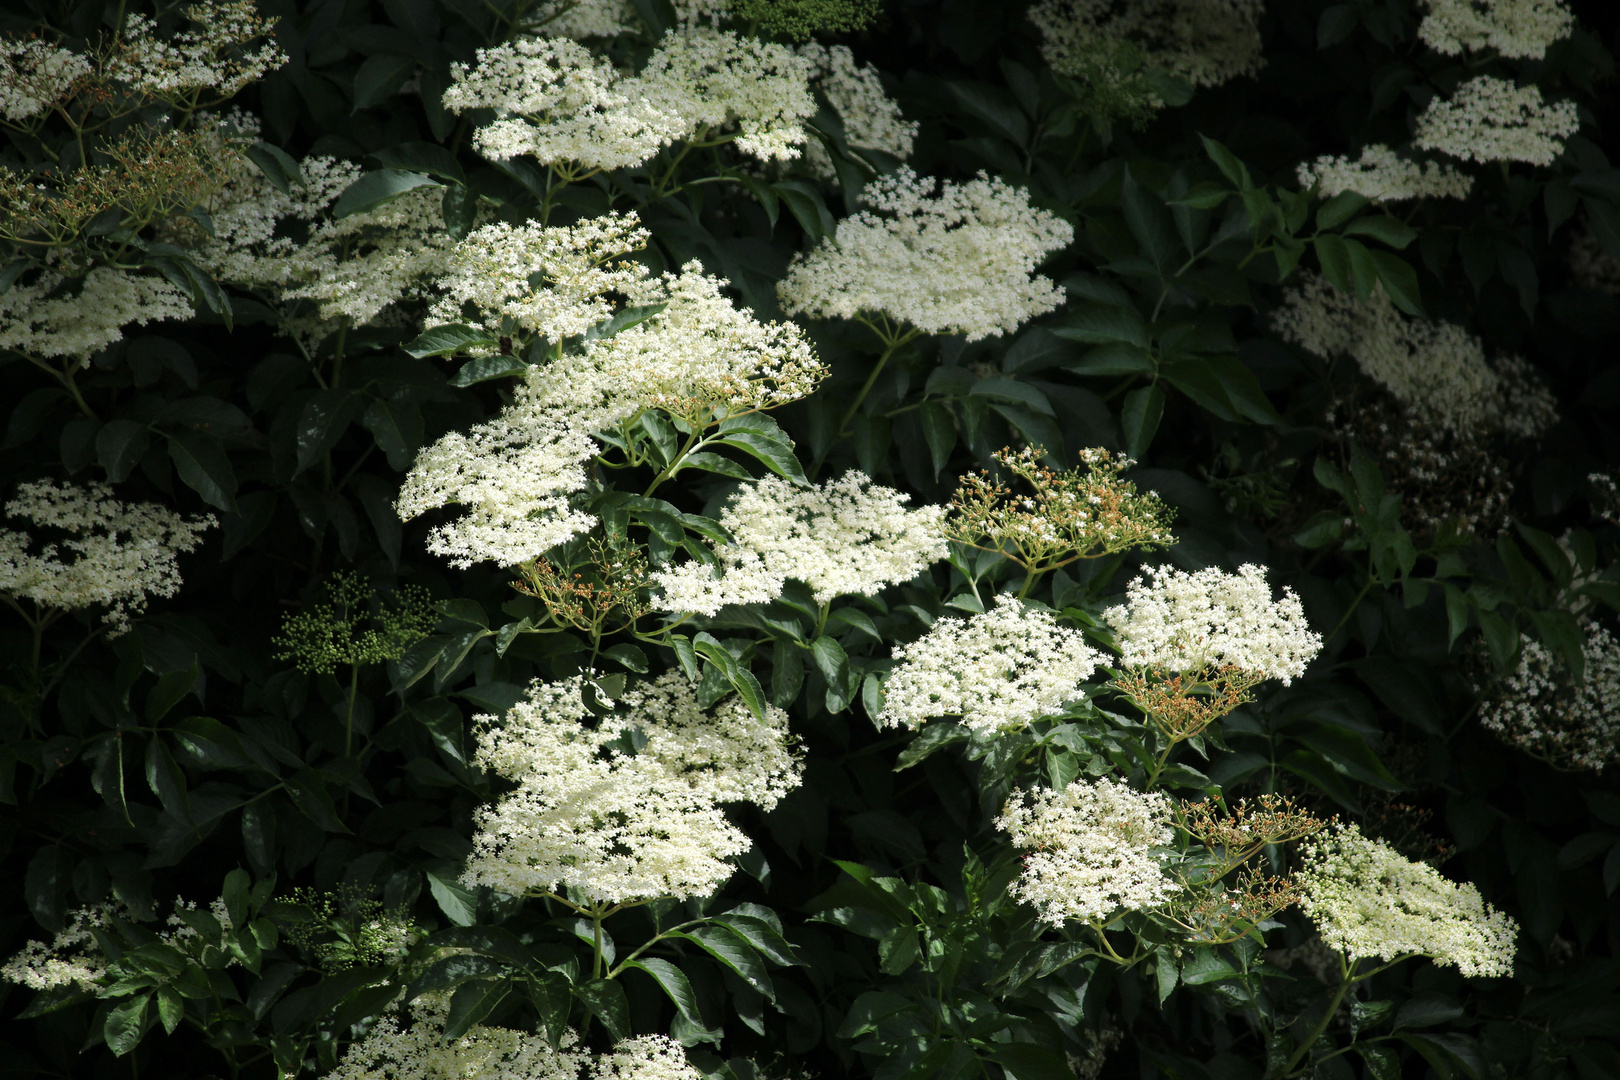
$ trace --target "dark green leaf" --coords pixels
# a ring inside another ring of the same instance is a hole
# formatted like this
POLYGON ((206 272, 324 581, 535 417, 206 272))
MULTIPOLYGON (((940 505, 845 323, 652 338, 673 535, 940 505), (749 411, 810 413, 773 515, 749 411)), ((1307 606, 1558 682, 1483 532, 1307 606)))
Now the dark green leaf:
POLYGON ((333 204, 332 211, 334 218, 340 219, 375 209, 392 201, 417 188, 426 186, 441 187, 436 181, 420 173, 394 169, 385 169, 362 176, 347 187, 333 204))

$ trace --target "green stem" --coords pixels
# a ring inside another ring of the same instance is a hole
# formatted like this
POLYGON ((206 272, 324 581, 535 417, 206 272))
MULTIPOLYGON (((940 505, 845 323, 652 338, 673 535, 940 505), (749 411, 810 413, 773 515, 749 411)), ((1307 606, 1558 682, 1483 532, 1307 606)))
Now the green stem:
POLYGON ((848 433, 849 424, 870 392, 889 361, 899 348, 920 335, 920 331, 914 329, 898 336, 888 328, 886 319, 883 331, 872 327, 884 340, 886 347, 862 386, 844 413, 833 437, 818 456, 810 471, 812 477, 818 475, 833 444, 844 438, 848 433))
POLYGON ((1324 647, 1329 643, 1345 625, 1370 590, 1375 580, 1369 575, 1368 580, 1340 618, 1332 630, 1323 640, 1324 647))
POLYGON ((591 912, 593 928, 593 947, 592 980, 600 978, 602 970, 602 933, 603 909, 594 907, 591 912))
POLYGON ((352 757, 352 744, 353 722, 357 693, 358 676, 360 669, 360 664, 352 664, 346 720, 345 758, 352 757))
POLYGON ((1283 1076, 1291 1075, 1298 1064, 1308 1053, 1330 1024, 1350 986, 1357 980, 1351 977, 1351 969, 1342 953, 1339 958, 1341 972, 1341 982, 1334 995, 1327 1005, 1321 1018, 1286 1062, 1282 1071, 1283 1076))

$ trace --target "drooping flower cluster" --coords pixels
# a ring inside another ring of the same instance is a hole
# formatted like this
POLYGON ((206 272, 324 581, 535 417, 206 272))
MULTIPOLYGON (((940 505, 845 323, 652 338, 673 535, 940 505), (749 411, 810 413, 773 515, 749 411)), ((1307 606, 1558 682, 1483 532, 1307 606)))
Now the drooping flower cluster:
POLYGON ((1433 866, 1407 859, 1385 843, 1364 836, 1354 825, 1342 823, 1304 845, 1304 864, 1295 876, 1305 891, 1300 906, 1315 923, 1325 943, 1354 960, 1377 958, 1387 961, 1409 956, 1426 956, 1443 966, 1455 966, 1464 976, 1502 976, 1512 974, 1517 924, 1508 914, 1492 910, 1472 884, 1450 882, 1433 866))
POLYGON ((96 266, 76 282, 49 269, 27 284, 16 284, 0 295, 0 349, 12 349, 38 358, 72 360, 87 366, 92 355, 123 338, 125 326, 191 318, 194 312, 190 295, 162 277, 96 266))
POLYGON ((1480 722, 1499 737, 1560 768, 1600 771, 1620 758, 1620 644, 1603 626, 1591 625, 1585 628, 1583 679, 1577 684, 1568 668, 1541 643, 1531 639, 1523 640, 1518 664, 1481 708, 1480 722))
POLYGON ((1381 289, 1375 289, 1365 302, 1336 289, 1322 278, 1306 274, 1299 288, 1288 293, 1271 318, 1271 326, 1283 337, 1324 358, 1351 356, 1368 377, 1384 387, 1425 425, 1465 435, 1481 435, 1496 431, 1527 437, 1539 434, 1557 420, 1555 400, 1522 363, 1506 358, 1488 364, 1481 340, 1454 324, 1409 317, 1399 312, 1381 289))
POLYGON ((1322 199, 1330 199, 1346 191, 1357 193, 1375 203, 1431 198, 1466 198, 1472 189, 1473 177, 1443 163, 1414 161, 1400 156, 1385 144, 1370 144, 1362 149, 1360 156, 1354 162, 1345 156, 1320 156, 1312 163, 1300 163, 1296 170, 1301 189, 1316 189, 1322 199))
POLYGON ((1213 567, 1190 573, 1173 567, 1151 567, 1127 587, 1126 603, 1106 610, 1103 617, 1115 634, 1123 666, 1175 673, 1234 671, 1255 682, 1277 678, 1286 685, 1302 673, 1323 645, 1321 637, 1310 630, 1299 597, 1288 588, 1279 602, 1273 600, 1263 567, 1247 563, 1234 575, 1213 567))
POLYGON ((182 10, 191 26, 166 39, 158 37, 156 21, 137 13, 127 13, 120 39, 114 47, 106 67, 107 76, 135 92, 172 101, 193 103, 204 90, 220 99, 231 97, 244 87, 287 62, 288 58, 269 37, 275 23, 259 15, 252 0, 205 0, 182 10), (256 49, 249 46, 264 40, 256 49))
POLYGON ((1422 0, 1426 11, 1418 29, 1418 36, 1429 47, 1445 55, 1456 55, 1488 48, 1505 57, 1540 60, 1551 43, 1569 35, 1575 21, 1562 0, 1422 0))
POLYGON ((1164 873, 1164 848, 1172 839, 1170 800, 1160 793, 1138 793, 1119 781, 1105 778, 1094 783, 1075 781, 1061 791, 1044 789, 1027 794, 1015 788, 996 823, 1025 854, 1021 874, 1008 891, 1014 898, 1033 907, 1042 921, 1057 928, 1072 920, 1102 926, 1122 912, 1152 909, 1173 898, 1179 887, 1164 873))
MULTIPOLYGON (((1258 23, 1264 0, 1133 0, 1125 5, 1107 0, 1041 0, 1031 8, 1029 16, 1043 34, 1042 55, 1057 73, 1090 80, 1127 77, 1131 72, 1119 70, 1122 58, 1167 72, 1197 86, 1211 87, 1257 71, 1263 64, 1258 23)), ((1154 93, 1154 106, 1162 105, 1154 93)))
POLYGON ((609 1051, 596 1055, 581 1047, 577 1033, 568 1030, 555 1048, 543 1035, 477 1023, 455 1040, 442 1037, 449 1015, 451 996, 445 992, 424 994, 399 1011, 382 1015, 365 1035, 351 1044, 329 1075, 334 1080, 606 1080, 701 1080, 702 1074, 688 1062, 679 1044, 664 1036, 643 1036, 621 1040, 609 1051))
POLYGON ((1459 86, 1449 99, 1436 98, 1416 120, 1415 143, 1418 147, 1477 162, 1516 161, 1549 166, 1563 149, 1564 139, 1576 132, 1580 125, 1575 103, 1567 101, 1547 103, 1537 85, 1519 86, 1499 77, 1480 75, 1459 86))
POLYGON ((951 539, 987 550, 997 551, 1032 572, 1043 572, 1083 558, 1094 558, 1136 548, 1143 550, 1176 542, 1169 528, 1171 512, 1155 493, 1138 494, 1135 485, 1120 475, 1136 463, 1124 455, 1114 456, 1099 447, 1079 452, 1084 469, 1054 470, 1041 463, 1045 451, 1038 446, 1019 450, 1003 449, 993 459, 1022 484, 1020 491, 983 473, 963 476, 954 497, 947 532, 951 539))
POLYGON ((852 470, 838 480, 803 488, 772 476, 740 487, 723 510, 719 521, 736 541, 715 553, 720 572, 706 562, 692 561, 651 575, 663 594, 659 604, 664 610, 712 615, 728 604, 763 602, 776 597, 789 577, 809 585, 816 603, 824 605, 840 595, 873 595, 889 584, 907 581, 946 555, 947 545, 941 531, 944 507, 905 508, 909 495, 872 482, 865 474, 852 470))
POLYGON ((475 131, 474 146, 487 157, 498 160, 528 155, 545 164, 577 165, 588 171, 641 165, 686 131, 681 118, 653 105, 632 79, 622 76, 612 64, 566 38, 521 38, 478 52, 475 65, 455 64, 450 68, 453 84, 444 94, 443 107, 457 114, 480 108, 496 109, 498 120, 475 131))
POLYGON ((975 181, 937 183, 904 167, 868 186, 861 197, 870 208, 847 218, 809 254, 798 257, 777 290, 787 312, 821 318, 885 317, 933 334, 965 334, 970 341, 1011 332, 1028 319, 1055 309, 1062 301, 1061 289, 1034 271, 1046 256, 1071 242, 1074 230, 1067 222, 1030 204, 1027 192, 981 173, 975 181))
POLYGON ((114 636, 128 629, 130 618, 143 612, 150 596, 173 597, 182 583, 176 555, 194 550, 201 542, 201 534, 216 523, 211 515, 187 518, 154 503, 119 503, 107 485, 93 482, 82 487, 47 480, 19 485, 16 495, 6 505, 7 516, 24 518, 38 528, 66 533, 64 539, 42 541, 24 532, 0 529, 0 592, 14 600, 29 599, 39 607, 72 611, 95 605, 108 607, 103 617, 114 636))
POLYGON ((56 104, 70 97, 75 87, 89 78, 93 69, 88 59, 82 55, 32 36, 8 36, 0 39, 0 117, 13 124, 45 114, 56 104))
POLYGON ((932 718, 955 717, 977 734, 1017 730, 1042 717, 1062 711, 1064 703, 1082 697, 1084 682, 1094 674, 1102 659, 1077 631, 1060 626, 1053 615, 1003 593, 989 611, 969 617, 940 619, 917 641, 892 648, 896 664, 884 686, 885 707, 878 718, 885 726, 917 728, 932 718))
MULTIPOLYGON (((840 45, 825 46, 815 41, 798 46, 798 54, 810 64, 812 85, 826 100, 843 125, 846 142, 852 147, 876 150, 902 160, 910 155, 919 127, 918 122, 905 120, 897 104, 885 93, 876 68, 870 64, 857 64, 849 47, 840 45)), ((825 178, 834 177, 832 162, 821 142, 811 139, 806 146, 806 163, 810 171, 825 178)))
POLYGON ((750 839, 727 820, 719 803, 740 800, 770 805, 798 783, 799 766, 788 742, 786 713, 771 706, 762 725, 738 703, 728 701, 709 714, 698 707, 689 686, 678 676, 668 676, 626 697, 627 708, 592 723, 583 676, 533 687, 502 721, 481 716, 477 763, 517 783, 517 789, 478 813, 473 851, 462 880, 513 895, 547 894, 563 888, 591 903, 633 903, 661 897, 706 896, 732 875, 729 859, 749 849, 750 839), (626 736, 639 734, 645 742, 631 753, 626 736))
POLYGON ((0 969, 1 979, 41 992, 70 986, 83 991, 94 991, 107 975, 109 962, 92 931, 107 928, 118 909, 108 903, 69 911, 64 925, 49 944, 38 940, 30 941, 0 969))

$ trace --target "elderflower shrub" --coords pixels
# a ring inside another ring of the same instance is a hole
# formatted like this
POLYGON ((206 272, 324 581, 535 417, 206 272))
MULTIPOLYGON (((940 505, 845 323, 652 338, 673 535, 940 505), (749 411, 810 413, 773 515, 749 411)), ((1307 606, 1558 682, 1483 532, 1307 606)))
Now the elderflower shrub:
POLYGON ((888 585, 909 580, 948 553, 942 530, 945 508, 934 506, 906 509, 910 495, 875 483, 863 473, 853 469, 837 480, 805 488, 773 476, 743 485, 731 496, 718 519, 736 543, 714 553, 716 565, 695 561, 654 573, 651 580, 663 591, 658 603, 663 610, 714 615, 724 604, 758 602, 776 597, 789 577, 809 585, 816 603, 824 606, 840 595, 873 595, 888 585), (719 583, 713 582, 714 569, 721 569, 719 583))
POLYGON ((1322 647, 1322 638, 1310 630, 1300 600, 1292 589, 1285 588, 1282 600, 1273 601, 1263 566, 1244 564, 1235 575, 1213 567, 1190 573, 1173 567, 1150 567, 1127 587, 1126 603, 1105 610, 1104 619, 1115 634, 1123 666, 1181 673, 1233 669, 1256 681, 1278 679, 1286 685, 1301 675, 1322 647))
POLYGON ((1550 165, 1563 149, 1564 139, 1576 132, 1580 125, 1576 105, 1570 101, 1546 103, 1538 86, 1515 86, 1512 82, 1483 74, 1460 85, 1449 99, 1436 98, 1416 119, 1415 143, 1418 147, 1477 162, 1516 161, 1545 166, 1550 165))
POLYGON ((1001 594, 989 611, 966 618, 941 619, 919 640, 892 648, 895 665, 884 685, 884 707, 877 720, 885 726, 916 728, 933 718, 954 717, 975 733, 988 734, 1019 730, 1036 719, 1062 711, 1066 702, 1082 697, 1085 683, 1101 665, 1101 656, 1085 642, 1080 632, 1059 625, 1052 613, 1028 606, 1011 595, 1001 594))
POLYGON ((1500 738, 1559 768, 1601 771, 1620 757, 1620 644, 1606 628, 1593 625, 1586 627, 1582 650, 1585 677, 1577 683, 1569 670, 1540 642, 1524 639, 1517 665, 1481 707, 1480 722, 1500 738))
POLYGON ((207 0, 181 9, 190 26, 167 39, 157 37, 157 22, 136 12, 126 15, 122 33, 107 64, 108 76, 138 92, 180 103, 186 95, 192 105, 204 90, 223 100, 287 62, 288 58, 274 42, 267 42, 252 50, 249 46, 270 36, 275 24, 259 15, 252 0, 207 0))
POLYGON ((112 904, 102 904, 70 911, 62 930, 58 931, 49 944, 38 940, 30 941, 0 969, 0 978, 38 992, 70 987, 93 993, 107 976, 109 962, 95 936, 95 931, 108 929, 114 916, 123 912, 112 904))
POLYGON ((1385 144, 1371 144, 1363 148, 1358 159, 1354 161, 1345 156, 1320 156, 1311 163, 1299 163, 1296 172, 1301 189, 1316 191, 1322 199, 1330 199, 1347 191, 1359 194, 1375 203, 1431 198, 1466 198, 1472 189, 1473 177, 1443 163, 1414 161, 1401 157, 1385 144))
POLYGON ((448 1041, 441 1036, 449 1016, 450 994, 432 993, 415 998, 403 1009, 380 1016, 365 1035, 351 1043, 328 1076, 334 1080, 447 1080, 478 1077, 482 1080, 578 1080, 591 1055, 578 1048, 578 1035, 569 1030, 556 1048, 541 1035, 477 1024, 460 1037, 448 1041))
POLYGON ((1051 280, 1034 272, 1046 256, 1073 241, 1073 228, 1054 214, 1031 206, 1027 192, 981 174, 966 184, 920 177, 907 166, 868 185, 861 197, 869 208, 845 219, 809 253, 797 256, 777 292, 789 315, 806 314, 815 318, 885 318, 908 324, 928 334, 963 334, 971 341, 1011 332, 1029 319, 1057 308, 1063 294, 1051 280))
MULTIPOLYGON (((841 45, 825 46, 815 41, 798 46, 798 54, 811 65, 811 84, 825 99, 842 124, 846 141, 851 147, 876 150, 902 160, 910 156, 919 127, 918 122, 905 120, 898 105, 885 93, 876 68, 870 64, 857 64, 850 48, 841 45)), ((819 140, 811 139, 805 147, 806 165, 810 172, 825 179, 835 178, 832 160, 819 140)))
POLYGON ((495 109, 499 119, 476 130, 473 141, 478 152, 497 161, 528 155, 543 164, 578 166, 587 172, 641 165, 688 130, 682 117, 657 106, 639 93, 640 88, 606 61, 566 38, 538 39, 524 38, 477 51, 475 65, 455 64, 451 67, 452 86, 443 94, 443 107, 456 114, 482 108, 495 109))
POLYGON ((730 32, 696 27, 667 34, 626 89, 682 123, 677 137, 699 143, 733 141, 740 151, 763 162, 797 159, 808 134, 803 124, 818 111, 809 87, 811 64, 786 46, 730 32))
POLYGON ((1327 944, 1353 961, 1374 958, 1390 961, 1411 956, 1426 956, 1443 966, 1454 966, 1465 976, 1503 976, 1512 974, 1517 924, 1508 914, 1492 910, 1472 884, 1451 882, 1430 864, 1411 861, 1383 842, 1366 837, 1354 824, 1341 823, 1305 843, 1303 864, 1294 877, 1304 889, 1301 905, 1327 944))
POLYGON ((103 619, 113 637, 128 631, 131 618, 144 612, 150 596, 174 597, 182 584, 176 555, 191 552, 201 544, 201 534, 216 523, 212 515, 185 517, 155 503, 119 503, 108 485, 94 482, 82 486, 47 480, 21 484, 5 508, 7 516, 25 519, 37 528, 66 534, 66 539, 38 542, 38 538, 22 531, 0 530, 0 593, 13 602, 27 598, 39 607, 69 611, 95 606, 107 607, 103 619))
POLYGON ((12 124, 46 115, 56 105, 69 97, 76 86, 88 80, 93 70, 89 60, 83 55, 31 36, 9 35, 0 39, 0 116, 12 124))
POLYGON ((1027 793, 1015 788, 995 825, 1025 852, 1019 877, 1008 889, 1013 898, 1034 908, 1041 921, 1058 928, 1070 920, 1104 926, 1122 912, 1153 909, 1174 897, 1179 887, 1164 873, 1164 849, 1172 840, 1170 800, 1161 793, 1137 793, 1121 781, 1105 778, 1093 783, 1075 781, 1061 791, 1045 789, 1027 793))
POLYGON ((1569 35, 1575 20, 1561 0, 1421 0, 1426 12, 1418 28, 1418 38, 1435 51, 1452 56, 1488 48, 1506 58, 1541 59, 1550 44, 1569 35))
POLYGON ((728 704, 709 714, 698 708, 691 688, 678 680, 663 679, 625 698, 626 712, 616 712, 591 726, 583 676, 551 684, 536 683, 502 721, 481 716, 477 763, 518 784, 516 790, 477 813, 473 852, 462 875, 467 885, 487 885, 510 895, 549 894, 563 887, 590 903, 635 903, 662 897, 707 896, 732 875, 730 859, 750 848, 750 839, 726 819, 720 801, 754 801, 770 805, 799 782, 799 765, 787 745, 786 714, 773 708, 752 731, 728 704), (641 734, 645 741, 633 755, 620 748, 627 731, 641 734))
MULTIPOLYGON (((1056 72, 1073 77, 1125 86, 1137 63, 1164 71, 1196 86, 1211 87, 1258 71, 1263 62, 1258 24, 1264 0, 1131 0, 1125 4, 1109 0, 1040 0, 1029 10, 1029 17, 1042 34, 1042 55, 1056 72), (1123 57, 1136 61, 1121 66, 1123 57)), ((1146 97, 1150 108, 1162 107, 1163 101, 1149 83, 1143 83, 1134 92, 1146 97)))
POLYGON ((1379 287, 1364 301, 1340 291, 1317 275, 1305 274, 1298 288, 1289 291, 1271 317, 1271 326, 1281 337, 1325 358, 1349 355, 1367 376, 1384 387, 1423 424, 1462 435, 1482 435, 1497 431, 1523 437, 1535 436, 1553 425, 1557 417, 1555 400, 1524 362, 1501 358, 1494 368, 1486 359, 1482 341, 1455 324, 1404 316, 1379 287))
POLYGON ((635 213, 612 212, 568 226, 544 226, 531 220, 517 227, 500 221, 473 231, 450 251, 446 273, 437 283, 443 294, 429 311, 428 324, 463 322, 493 334, 516 336, 521 331, 554 342, 581 335, 610 316, 614 307, 610 298, 647 277, 647 267, 623 258, 645 247, 649 236, 635 213))

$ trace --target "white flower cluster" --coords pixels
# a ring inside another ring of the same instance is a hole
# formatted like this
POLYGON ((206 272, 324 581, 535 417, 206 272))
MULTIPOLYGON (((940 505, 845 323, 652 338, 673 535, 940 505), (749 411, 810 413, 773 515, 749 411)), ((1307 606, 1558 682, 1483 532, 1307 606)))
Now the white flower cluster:
POLYGON ((709 563, 693 561, 651 575, 664 595, 657 601, 662 610, 712 615, 728 604, 765 602, 779 595, 787 578, 799 580, 810 586, 816 603, 824 605, 840 595, 872 595, 888 585, 909 580, 946 555, 949 546, 942 533, 945 507, 904 508, 910 495, 875 483, 855 469, 837 480, 806 488, 772 476, 739 487, 722 511, 720 522, 736 541, 715 554, 723 572, 717 577, 709 563))
POLYGON ((1563 140, 1577 131, 1580 125, 1576 105, 1569 101, 1547 103, 1536 85, 1519 87, 1507 80, 1483 74, 1459 86, 1450 99, 1436 98, 1416 120, 1415 143, 1418 147, 1477 162, 1516 161, 1545 166, 1551 164, 1563 148, 1563 140))
POLYGON ((1568 36, 1575 21, 1562 0, 1423 0, 1426 12, 1418 28, 1418 36, 1429 47, 1447 56, 1488 48, 1507 58, 1541 59, 1552 42, 1568 36))
POLYGON ((611 63, 570 40, 522 38, 478 51, 474 68, 460 63, 451 66, 452 85, 443 96, 444 108, 459 113, 478 108, 494 108, 501 118, 475 132, 474 145, 484 155, 497 161, 528 154, 544 164, 574 163, 591 171, 640 165, 686 131, 682 119, 650 104, 632 78, 622 76, 611 63))
POLYGON ((0 39, 0 117, 13 123, 41 115, 68 96, 76 85, 90 76, 92 69, 89 61, 82 55, 30 36, 8 36, 0 39))
MULTIPOLYGON (((632 0, 549 0, 530 11, 524 22, 524 31, 550 37, 585 38, 609 38, 642 30, 644 25, 632 0)), ((688 28, 699 25, 717 26, 730 12, 730 0, 673 0, 670 6, 679 25, 688 28)))
MULTIPOLYGON (((846 141, 852 147, 877 150, 903 160, 911 153, 919 127, 918 122, 905 120, 897 104, 884 91, 877 69, 872 64, 858 64, 849 48, 841 45, 825 46, 815 41, 800 45, 797 53, 811 65, 812 86, 820 92, 842 123, 846 141)), ((819 140, 809 140, 806 149, 806 165, 813 174, 830 179, 835 175, 830 158, 819 140)))
POLYGON ((1324 941, 1353 960, 1377 958, 1387 961, 1414 955, 1428 956, 1442 966, 1456 966, 1464 976, 1504 976, 1512 973, 1517 925, 1507 913, 1492 911, 1472 884, 1450 882, 1432 866, 1407 859, 1385 843, 1364 836, 1354 825, 1341 823, 1304 845, 1304 864, 1294 877, 1304 891, 1300 906, 1315 923, 1324 941))
POLYGON ((1263 0, 1132 0, 1127 4, 1110 0, 1038 0, 1028 15, 1042 33, 1042 54, 1057 73, 1080 77, 1093 73, 1096 56, 1110 52, 1112 43, 1126 42, 1141 51, 1148 65, 1181 77, 1196 86, 1210 87, 1259 70, 1263 63, 1258 21, 1264 7, 1263 0))
POLYGON ((499 221, 473 231, 450 251, 446 273, 438 283, 444 294, 429 311, 428 324, 466 322, 493 333, 509 333, 514 327, 554 341, 581 335, 613 314, 611 295, 622 292, 648 275, 645 266, 619 259, 646 246, 648 235, 635 213, 612 213, 568 226, 543 226, 531 220, 516 227, 499 221))
POLYGON ((690 687, 678 675, 664 678, 627 696, 628 714, 615 713, 591 726, 582 676, 551 684, 536 683, 502 721, 482 716, 477 763, 517 783, 517 789, 477 814, 474 848, 462 880, 518 896, 566 888, 590 902, 616 903, 707 895, 733 874, 729 859, 749 849, 750 839, 727 820, 720 803, 745 800, 769 807, 799 782, 800 766, 789 742, 786 713, 771 706, 762 725, 734 701, 708 714, 698 707, 690 687), (626 751, 627 734, 645 740, 635 753, 626 751))
POLYGON ((16 284, 0 296, 0 349, 11 349, 40 358, 76 358, 87 366, 92 355, 123 338, 124 326, 190 318, 194 313, 190 295, 159 276, 128 272, 98 265, 84 275, 73 294, 54 295, 68 279, 62 275, 48 270, 29 284, 16 284))
POLYGON ((1073 240, 1073 227, 1052 213, 1031 206, 1027 192, 984 175, 965 183, 922 178, 906 167, 867 186, 862 199, 871 208, 846 218, 810 254, 798 256, 777 291, 786 311, 821 318, 883 315, 932 334, 964 334, 970 341, 1010 332, 1029 319, 1060 306, 1063 293, 1048 279, 1033 272, 1046 256, 1073 240))
POLYGON ((1401 157, 1385 144, 1371 144, 1363 148, 1358 159, 1354 161, 1345 156, 1320 156, 1312 163, 1300 163, 1297 167, 1298 182, 1303 190, 1316 189, 1321 198, 1330 199, 1346 191, 1357 193, 1376 203, 1428 198, 1466 198, 1472 189, 1473 177, 1443 163, 1415 161, 1401 157))
POLYGON ((149 596, 173 597, 182 583, 175 555, 193 550, 201 543, 201 534, 216 523, 212 515, 186 518, 157 504, 117 502, 106 484, 92 483, 82 487, 45 481, 22 484, 6 507, 8 516, 25 518, 38 527, 68 534, 61 542, 47 542, 32 552, 33 540, 27 533, 0 529, 0 593, 47 608, 75 610, 95 605, 108 606, 104 617, 114 636, 128 629, 130 618, 144 610, 149 596), (77 556, 64 559, 64 550, 77 556))
POLYGON ((1071 920, 1104 926, 1122 911, 1151 909, 1174 897, 1179 888, 1164 872, 1161 849, 1172 840, 1170 801, 1161 793, 1138 793, 1122 782, 1106 778, 1093 783, 1074 781, 1061 791, 1043 789, 1026 795, 1016 788, 996 823, 1025 854, 1020 878, 1008 889, 1012 897, 1033 907, 1043 921, 1057 928, 1071 920))
POLYGON ((1095 673, 1101 659, 1077 631, 1060 626, 1050 612, 1030 607, 1011 595, 1002 594, 990 610, 966 619, 942 618, 922 637, 909 645, 896 645, 891 652, 896 664, 884 686, 885 707, 878 719, 886 726, 917 728, 933 717, 957 717, 973 732, 990 733, 1021 729, 1034 720, 1060 711, 1065 703, 1083 696, 1083 683, 1095 673))
POLYGON ((35 991, 46 991, 70 986, 80 990, 94 991, 107 974, 109 962, 92 931, 107 928, 113 916, 122 913, 110 903, 69 911, 63 929, 57 932, 50 944, 37 940, 30 941, 0 969, 0 978, 35 991))
POLYGON ((288 58, 273 41, 249 50, 248 46, 268 35, 273 25, 259 15, 252 0, 205 0, 182 11, 192 25, 168 40, 157 38, 155 21, 137 13, 126 14, 122 37, 108 61, 107 75, 138 92, 160 97, 191 95, 207 90, 224 99, 287 62, 288 58))
POLYGON ((476 1024, 455 1040, 445 1040, 442 1035, 449 1013, 449 993, 430 993, 414 999, 405 1010, 381 1016, 366 1035, 352 1043, 328 1076, 333 1080, 701 1080, 702 1074, 687 1061, 681 1046, 665 1036, 641 1036, 620 1041, 609 1051, 598 1055, 580 1047, 578 1034, 569 1029, 555 1048, 543 1036, 511 1029, 476 1024))
POLYGON ((1401 405, 1429 426, 1467 436, 1500 431, 1529 438, 1557 422, 1556 400, 1522 361, 1501 357, 1494 368, 1487 362, 1482 342, 1461 327, 1448 323, 1406 317, 1378 287, 1365 302, 1338 290, 1318 276, 1307 274, 1271 316, 1271 326, 1280 336, 1324 358, 1350 355, 1366 375, 1387 389, 1401 405))
POLYGON ((1281 601, 1273 601, 1263 567, 1247 563, 1234 575, 1213 567, 1190 573, 1175 568, 1151 567, 1127 587, 1126 604, 1106 609, 1104 619, 1115 633, 1123 666, 1169 672, 1193 672, 1233 668, 1253 676, 1279 679, 1286 685, 1302 674, 1323 645, 1321 637, 1310 630, 1298 596, 1286 587, 1281 601))
POLYGON ((1527 638, 1523 642, 1517 668, 1505 678, 1496 694, 1482 705, 1480 723, 1500 737, 1559 767, 1599 771, 1620 758, 1620 644, 1604 627, 1588 625, 1583 643, 1584 679, 1576 684, 1571 673, 1543 644, 1527 638))

